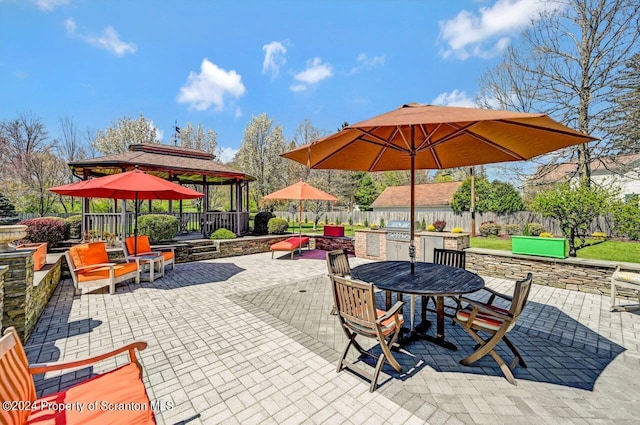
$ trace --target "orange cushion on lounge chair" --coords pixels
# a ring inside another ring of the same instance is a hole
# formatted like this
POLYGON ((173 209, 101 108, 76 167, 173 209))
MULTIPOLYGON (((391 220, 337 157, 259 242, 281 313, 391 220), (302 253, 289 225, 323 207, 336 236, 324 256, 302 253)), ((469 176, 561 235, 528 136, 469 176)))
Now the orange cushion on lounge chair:
MULTIPOLYGON (((137 253, 147 253, 153 251, 150 245, 149 238, 147 235, 137 236, 137 253)), ((135 250, 135 237, 128 237, 125 241, 129 255, 138 255, 134 252, 135 250)))
POLYGON ((299 247, 304 244, 308 243, 309 239, 308 237, 291 237, 283 241, 278 242, 270 246, 270 250, 281 251, 285 251, 292 250, 299 247))
POLYGON ((31 424, 82 424, 87 425, 118 424, 155 424, 154 417, 144 385, 140 375, 140 371, 135 363, 130 363, 117 369, 95 377, 69 389, 38 399, 34 405, 38 405, 38 410, 32 411, 26 423, 31 424), (63 403, 70 403, 68 410, 50 410, 45 407, 47 402, 51 406, 59 406, 63 403), (96 409, 89 409, 89 405, 97 401, 96 409), (79 406, 84 407, 80 411, 79 406))
POLYGON ((77 268, 89 265, 96 264, 106 263, 110 262, 103 242, 95 242, 91 243, 77 245, 70 248, 69 252, 76 267, 77 268))
MULTIPOLYGON (((96 280, 96 279, 109 278, 109 267, 105 266, 106 267, 98 267, 94 269, 90 269, 81 271, 78 271, 77 275, 80 282, 96 280)), ((138 267, 137 263, 133 262, 134 263, 121 263, 117 264, 114 268, 114 272, 115 278, 131 272, 135 272, 138 267)))

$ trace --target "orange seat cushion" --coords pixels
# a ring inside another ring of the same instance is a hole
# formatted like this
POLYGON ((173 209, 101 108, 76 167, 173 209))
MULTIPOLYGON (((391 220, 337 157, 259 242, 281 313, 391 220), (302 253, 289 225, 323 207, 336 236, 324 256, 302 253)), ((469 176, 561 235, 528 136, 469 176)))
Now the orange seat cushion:
MULTIPOLYGON (((78 281, 83 282, 95 280, 100 279, 109 278, 109 267, 105 266, 104 267, 100 267, 93 269, 85 270, 77 272, 78 281)), ((120 263, 114 266, 114 274, 116 278, 132 272, 135 272, 138 268, 137 263, 134 262, 130 263, 120 263)))
POLYGON ((309 239, 308 237, 291 237, 283 241, 281 241, 270 246, 271 251, 287 251, 295 249, 304 244, 308 243, 309 239))
MULTIPOLYGON (((393 316, 381 322, 381 329, 383 336, 387 336, 396 329, 395 324, 395 319, 393 316)), ((369 335, 374 336, 375 332, 374 330, 358 324, 347 320, 346 323, 349 327, 361 334, 369 335)), ((387 311, 376 309, 377 317, 384 315, 387 311)), ((399 315, 400 328, 404 325, 404 319, 402 315, 399 315)))
POLYGON ((155 423, 154 415, 138 368, 135 363, 131 363, 117 369, 92 378, 66 390, 38 399, 36 404, 39 410, 33 410, 27 420, 26 424, 75 424, 94 425, 111 424, 116 425, 151 424, 155 423), (66 403, 67 410, 52 408, 59 407, 66 403), (91 405, 97 402, 94 409, 90 409, 91 405))
POLYGON ((161 253, 164 259, 165 263, 169 261, 170 260, 174 259, 174 253, 172 252, 163 252, 161 253))
POLYGON ((137 237, 137 252, 136 250, 135 237, 128 237, 125 241, 129 255, 137 255, 137 253, 147 253, 152 251, 149 240, 149 237, 145 235, 137 237))
POLYGON ((106 263, 110 262, 105 246, 103 242, 95 242, 91 243, 77 245, 70 248, 69 252, 76 268, 78 268, 94 264, 106 263))

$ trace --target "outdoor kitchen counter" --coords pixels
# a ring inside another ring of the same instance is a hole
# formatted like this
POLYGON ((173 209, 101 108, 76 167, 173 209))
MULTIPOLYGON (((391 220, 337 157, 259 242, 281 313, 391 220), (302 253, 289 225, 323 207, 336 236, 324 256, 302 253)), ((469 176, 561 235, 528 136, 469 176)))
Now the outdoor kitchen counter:
MULTIPOLYGON (((470 245, 470 233, 432 232, 422 231, 415 234, 416 257, 417 261, 426 261, 430 262, 432 258, 433 246, 446 249, 461 250, 468 248, 470 245)), ((403 243, 408 244, 408 239, 405 243, 399 240, 394 240, 388 245, 387 233, 386 229, 363 229, 355 231, 355 254, 357 257, 366 258, 374 260, 388 260, 387 250, 387 246, 394 246, 403 243)))

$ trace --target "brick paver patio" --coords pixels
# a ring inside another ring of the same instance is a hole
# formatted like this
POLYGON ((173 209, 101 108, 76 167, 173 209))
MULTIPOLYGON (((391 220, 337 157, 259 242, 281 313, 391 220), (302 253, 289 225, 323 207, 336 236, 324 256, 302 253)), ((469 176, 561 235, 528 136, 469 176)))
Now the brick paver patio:
MULTIPOLYGON (((149 397, 166 408, 156 411, 157 423, 294 424, 347 424, 566 423, 636 423, 640 386, 640 315, 626 312, 610 314, 606 297, 534 285, 529 303, 511 335, 530 367, 515 370, 518 386, 508 384, 491 358, 484 358, 477 367, 463 367, 457 362, 473 350, 473 342, 464 331, 447 321, 447 336, 460 347, 455 353, 425 342, 414 342, 396 356, 405 369, 399 374, 387 366, 374 394, 368 392, 369 384, 348 372, 335 373, 335 365, 346 340, 334 316, 329 315, 332 303, 325 262, 317 259, 288 260, 288 255, 272 260, 269 253, 182 264, 153 283, 119 285, 113 297, 104 290, 74 297, 70 280, 59 285, 26 347, 30 362, 68 360, 94 354, 133 340, 147 341, 150 347, 141 354, 149 397)), ((65 375, 50 374, 37 377, 36 386, 45 394, 115 366, 117 361, 110 361, 65 375)), ((511 281, 489 278, 486 285, 509 293, 511 281)), ((367 260, 351 258, 352 266, 367 260)))

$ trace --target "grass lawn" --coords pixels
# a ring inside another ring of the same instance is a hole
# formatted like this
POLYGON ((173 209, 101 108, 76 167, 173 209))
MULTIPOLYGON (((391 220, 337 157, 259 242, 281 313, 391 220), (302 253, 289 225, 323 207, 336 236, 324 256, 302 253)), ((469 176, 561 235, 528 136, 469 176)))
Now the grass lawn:
MULTIPOLYGON (((640 263, 640 242, 627 242, 610 240, 583 248, 578 250, 577 254, 577 258, 595 259, 626 262, 640 263)), ((504 239, 480 237, 470 238, 470 246, 474 248, 481 248, 511 251, 511 239, 504 239)), ((587 243, 592 242, 587 239, 587 243)))

